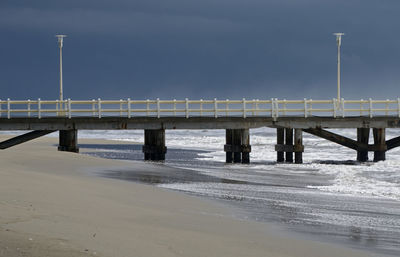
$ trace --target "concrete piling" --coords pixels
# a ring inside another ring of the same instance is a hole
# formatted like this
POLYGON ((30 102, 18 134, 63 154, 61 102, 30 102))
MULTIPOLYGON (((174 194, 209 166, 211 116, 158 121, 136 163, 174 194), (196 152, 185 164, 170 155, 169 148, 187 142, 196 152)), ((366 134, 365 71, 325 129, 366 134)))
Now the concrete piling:
POLYGON ((293 152, 295 156, 295 163, 303 163, 302 156, 304 149, 302 135, 303 129, 283 128, 277 128, 277 143, 275 146, 275 150, 277 153, 277 163, 282 162, 293 163, 293 152))
POLYGON ((239 129, 234 129, 233 132, 233 162, 236 163, 241 163, 242 159, 242 155, 240 147, 241 145, 241 135, 242 131, 239 129))
POLYGON ((386 142, 385 139, 385 128, 373 128, 374 146, 375 147, 374 152, 374 162, 385 160, 385 156, 387 148, 386 142))
POLYGON ((167 151, 167 149, 165 145, 165 130, 163 129, 149 129, 144 131, 144 144, 142 150, 144 154, 144 159, 146 160, 157 161, 161 161, 165 160, 165 155, 167 151))
MULTIPOLYGON (((277 128, 277 145, 284 145, 284 128, 277 128)), ((277 162, 279 163, 284 162, 284 151, 277 151, 277 162)))
POLYGON ((250 139, 249 129, 242 129, 241 132, 241 145, 242 159, 242 163, 245 164, 249 164, 250 162, 250 154, 251 150, 250 139))
POLYGON ((77 153, 79 152, 78 141, 78 130, 74 129, 70 129, 72 130, 60 130, 59 133, 59 143, 58 150, 61 151, 73 152, 77 153))
MULTIPOLYGON (((285 142, 286 146, 293 146, 293 129, 291 128, 285 128, 285 142)), ((285 162, 292 163, 293 163, 293 150, 287 149, 285 155, 285 162)))
MULTIPOLYGON (((369 141, 369 137, 370 129, 368 128, 357 128, 357 142, 368 145, 369 141)), ((357 150, 357 161, 364 162, 368 161, 368 149, 364 150, 357 150)))
POLYGON ((296 164, 300 164, 303 163, 302 154, 304 150, 303 142, 302 131, 301 129, 295 129, 294 136, 295 136, 294 143, 295 161, 296 164))
POLYGON ((224 151, 226 152, 226 163, 246 163, 244 164, 250 163, 250 158, 249 154, 251 151, 249 131, 248 129, 226 129, 226 143, 224 147, 224 151))
POLYGON ((228 147, 231 147, 233 144, 233 130, 231 129, 226 129, 226 143, 224 147, 224 149, 226 153, 226 163, 232 163, 233 161, 233 153, 231 148, 228 147))

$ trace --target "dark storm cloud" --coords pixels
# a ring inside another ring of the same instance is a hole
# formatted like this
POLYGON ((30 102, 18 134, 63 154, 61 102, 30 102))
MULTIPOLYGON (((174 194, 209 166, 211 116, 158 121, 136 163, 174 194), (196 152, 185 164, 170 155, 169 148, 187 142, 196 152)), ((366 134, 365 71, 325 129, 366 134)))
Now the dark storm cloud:
POLYGON ((313 0, 272 0, 205 0, 201 1, 181 0, 131 0, 9 1, 1 0, 0 5, 0 73, 1 97, 24 98, 31 97, 56 98, 58 78, 57 46, 54 33, 68 33, 64 49, 65 96, 73 98, 119 98, 123 97, 140 98, 181 98, 185 97, 198 98, 222 97, 231 98, 311 97, 331 98, 335 96, 336 71, 336 54, 335 39, 331 32, 346 32, 343 42, 343 93, 349 97, 391 97, 399 95, 397 88, 400 83, 399 64, 400 36, 396 35, 400 24, 396 14, 400 6, 400 2, 393 0, 373 1, 339 0, 335 1, 313 0))

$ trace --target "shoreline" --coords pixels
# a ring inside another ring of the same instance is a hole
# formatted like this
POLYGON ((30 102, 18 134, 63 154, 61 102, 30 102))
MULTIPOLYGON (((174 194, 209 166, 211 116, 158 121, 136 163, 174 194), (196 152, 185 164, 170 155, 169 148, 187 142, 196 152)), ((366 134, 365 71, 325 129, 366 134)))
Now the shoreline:
MULTIPOLYGON (((5 246, 21 248, 31 256, 43 256, 50 249, 55 252, 50 256, 205 256, 368 256, 368 253, 334 245, 282 236, 267 224, 249 221, 236 220, 222 207, 194 196, 141 184, 87 175, 87 170, 114 168, 126 168, 136 163, 116 160, 109 160, 59 151, 54 147, 58 139, 49 137, 32 141, 0 152, 0 160, 2 164, 0 171, 0 207, 2 211, 0 218, 0 256, 20 256, 18 251, 5 252, 5 246), (22 246, 15 247, 16 237, 22 246)), ((143 164, 140 168, 151 169, 151 165, 143 164)), ((105 142, 89 139, 81 142, 105 142)), ((1 134, 1 139, 8 137, 1 134)))

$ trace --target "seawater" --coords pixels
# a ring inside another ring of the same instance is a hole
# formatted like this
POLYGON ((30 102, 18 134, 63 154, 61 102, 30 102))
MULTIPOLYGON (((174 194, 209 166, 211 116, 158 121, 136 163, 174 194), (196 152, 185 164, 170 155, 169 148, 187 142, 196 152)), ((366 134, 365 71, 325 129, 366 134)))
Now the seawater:
MULTIPOLYGON (((186 176, 179 175, 170 180, 165 173, 165 179, 156 179, 157 186, 211 198, 238 207, 240 217, 259 221, 276 222, 288 229, 319 240, 335 241, 366 250, 375 256, 400 256, 400 148, 387 151, 387 161, 359 163, 355 161, 356 155, 355 151, 304 133, 305 151, 303 155, 304 164, 276 164, 276 154, 274 147, 276 140, 276 130, 265 128, 251 130, 251 142, 252 148, 250 165, 226 164, 223 149, 225 142, 225 130, 186 131, 168 130, 166 136, 168 151, 164 165, 186 170, 186 176)), ((96 151, 85 150, 87 153, 107 158, 142 160, 143 156, 140 145, 119 146, 115 145, 82 145, 81 149, 95 147, 96 151)), ((143 131, 79 131, 79 137, 110 139, 139 143, 143 142, 143 131)), ((347 137, 356 138, 356 130, 331 130, 347 137)), ((398 136, 399 131, 387 129, 387 139, 398 136)))
MULTIPOLYGON (((345 194, 350 196, 375 197, 382 199, 390 199, 400 201, 400 148, 396 148, 387 152, 387 161, 375 163, 371 162, 363 163, 354 162, 356 155, 355 151, 304 133, 304 139, 305 151, 303 155, 304 164, 275 164, 276 154, 274 147, 276 140, 276 135, 273 129, 265 128, 251 130, 251 144, 252 148, 251 159, 252 165, 224 165, 223 170, 228 171, 228 177, 236 176, 233 171, 251 171, 255 174, 261 174, 265 171, 289 172, 289 174, 300 174, 323 175, 329 178, 329 185, 315 185, 311 183, 306 187, 318 189, 319 191, 345 194)), ((181 131, 167 131, 167 145, 168 149, 199 150, 196 157, 191 160, 175 157, 171 159, 167 154, 166 164, 171 166, 194 169, 217 176, 223 176, 224 172, 219 169, 215 173, 216 164, 223 164, 225 160, 223 149, 225 142, 225 130, 181 131)), ((97 138, 119 140, 139 143, 143 142, 143 131, 91 131, 89 132, 80 132, 79 136, 85 138, 97 138)), ((356 132, 351 130, 336 130, 339 134, 352 138, 356 138, 356 132)), ((397 130, 387 130, 387 138, 399 136, 397 130)), ((142 160, 141 151, 139 146, 137 152, 133 158, 142 160)), ((373 155, 369 152, 369 158, 373 160, 373 155)))

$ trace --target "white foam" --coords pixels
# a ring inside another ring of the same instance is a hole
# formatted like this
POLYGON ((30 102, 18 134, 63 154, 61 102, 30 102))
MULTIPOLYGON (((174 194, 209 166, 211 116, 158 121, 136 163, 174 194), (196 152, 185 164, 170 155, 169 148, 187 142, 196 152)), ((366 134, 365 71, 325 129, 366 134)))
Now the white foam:
POLYGON ((319 168, 325 173, 330 173, 336 175, 332 185, 324 186, 308 186, 311 188, 315 188, 323 191, 347 194, 361 196, 386 198, 391 199, 400 200, 399 169, 400 161, 392 160, 391 161, 381 162, 369 166, 363 165, 352 166, 340 165, 327 165, 319 168))
MULTIPOLYGON (((273 169, 281 169, 293 173, 312 173, 329 175, 333 176, 332 184, 324 186, 308 186, 321 191, 369 197, 376 197, 400 200, 400 147, 387 152, 387 161, 373 163, 350 165, 338 165, 321 164, 317 161, 326 160, 334 160, 338 161, 349 160, 354 160, 356 155, 355 151, 316 137, 304 133, 304 140, 305 150, 303 157, 305 164, 299 165, 287 165, 283 164, 271 166, 264 163, 276 161, 276 154, 274 147, 276 140, 275 130, 269 128, 251 129, 251 143, 252 147, 251 160, 254 164, 243 168, 258 173, 273 169)), ((198 159, 205 161, 224 162, 226 157, 222 147, 225 143, 225 130, 167 130, 166 134, 167 146, 171 148, 206 150, 207 152, 200 153, 198 159)), ((143 141, 143 131, 127 130, 112 130, 110 131, 79 131, 79 137, 84 138, 114 139, 138 143, 143 141)), ((335 130, 333 131, 352 138, 356 138, 356 129, 351 130, 335 130)), ((387 129, 387 138, 397 136, 396 130, 387 129)), ((216 174, 221 171, 211 171, 216 174)), ((369 157, 372 158, 372 152, 369 157)))

